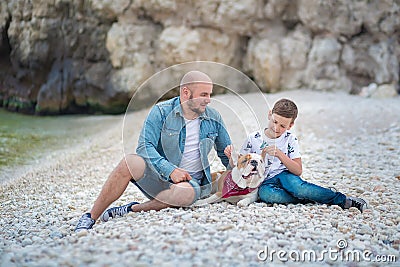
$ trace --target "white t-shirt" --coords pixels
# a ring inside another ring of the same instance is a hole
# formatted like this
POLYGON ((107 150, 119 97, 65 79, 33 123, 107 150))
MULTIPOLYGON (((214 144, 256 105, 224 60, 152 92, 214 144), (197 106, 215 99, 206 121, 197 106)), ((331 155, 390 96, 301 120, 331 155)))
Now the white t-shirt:
MULTIPOLYGON (((240 154, 254 153, 261 154, 262 149, 268 146, 275 145, 279 149, 291 159, 300 158, 299 146, 297 137, 292 133, 290 131, 286 131, 278 138, 273 139, 269 138, 265 135, 265 131, 260 130, 249 134, 240 151, 240 154)), ((264 174, 266 179, 272 178, 283 171, 287 170, 286 166, 276 157, 272 157, 267 154, 265 160, 266 169, 264 174)))
POLYGON ((181 161, 179 167, 188 171, 190 175, 200 183, 203 177, 203 169, 200 156, 199 141, 200 121, 199 117, 193 120, 189 120, 185 119, 186 127, 186 138, 184 150, 181 161))

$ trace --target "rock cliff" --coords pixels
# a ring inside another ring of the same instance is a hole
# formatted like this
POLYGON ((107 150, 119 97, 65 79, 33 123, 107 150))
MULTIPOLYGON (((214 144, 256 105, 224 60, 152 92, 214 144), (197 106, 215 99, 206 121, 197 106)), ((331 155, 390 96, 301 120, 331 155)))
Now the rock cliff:
POLYGON ((123 112, 138 86, 153 74, 169 66, 183 62, 202 60, 219 62, 241 70, 255 81, 264 92, 305 88, 320 90, 342 90, 352 93, 359 93, 361 89, 384 86, 395 93, 399 86, 400 34, 400 0, 243 0, 239 1, 223 0, 40 0, 10 0, 0 2, 0 105, 10 110, 43 114, 52 113, 97 112, 116 113, 123 112))

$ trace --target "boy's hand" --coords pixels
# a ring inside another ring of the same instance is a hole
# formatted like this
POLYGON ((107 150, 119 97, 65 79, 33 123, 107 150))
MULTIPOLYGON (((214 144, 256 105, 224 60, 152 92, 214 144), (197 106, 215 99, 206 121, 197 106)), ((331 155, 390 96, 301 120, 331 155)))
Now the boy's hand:
POLYGON ((268 146, 262 150, 265 151, 269 156, 278 157, 278 153, 281 152, 276 146, 272 145, 270 146, 268 146))

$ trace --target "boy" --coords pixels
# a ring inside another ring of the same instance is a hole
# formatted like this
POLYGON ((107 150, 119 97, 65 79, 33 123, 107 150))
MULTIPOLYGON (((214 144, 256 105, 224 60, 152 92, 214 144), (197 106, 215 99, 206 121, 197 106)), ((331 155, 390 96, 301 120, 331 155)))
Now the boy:
MULTIPOLYGON (((361 198, 349 197, 339 192, 335 192, 330 189, 319 186, 305 181, 300 178, 302 171, 302 164, 299 149, 298 141, 295 135, 288 130, 293 126, 298 113, 297 106, 293 101, 286 99, 280 99, 268 113, 268 127, 261 131, 257 131, 252 133, 248 136, 241 149, 239 154, 256 153, 261 154, 264 149, 267 153, 265 160, 266 169, 264 182, 260 185, 258 193, 261 200, 267 203, 277 203, 281 204, 290 203, 307 203, 314 202, 332 205, 338 205, 344 209, 355 207, 362 212, 367 207, 367 203, 361 198)), ((230 155, 229 147, 227 154, 230 155)))

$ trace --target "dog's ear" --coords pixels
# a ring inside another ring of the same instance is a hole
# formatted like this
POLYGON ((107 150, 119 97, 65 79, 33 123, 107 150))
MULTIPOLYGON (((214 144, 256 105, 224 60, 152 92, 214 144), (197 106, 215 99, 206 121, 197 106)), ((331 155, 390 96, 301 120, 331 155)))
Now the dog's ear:
POLYGON ((234 147, 232 146, 231 156, 233 164, 235 165, 233 166, 237 166, 239 155, 234 147))

